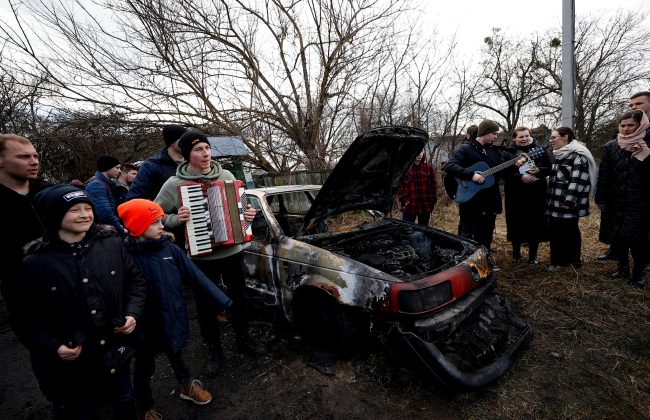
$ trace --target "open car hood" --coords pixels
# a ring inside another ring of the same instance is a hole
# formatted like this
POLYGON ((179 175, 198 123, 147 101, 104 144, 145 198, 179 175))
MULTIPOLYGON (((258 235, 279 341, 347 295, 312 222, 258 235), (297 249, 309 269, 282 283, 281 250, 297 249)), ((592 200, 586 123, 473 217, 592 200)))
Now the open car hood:
POLYGON ((386 214, 392 207, 394 196, 412 163, 428 141, 427 133, 419 129, 402 126, 389 126, 373 129, 358 136, 343 155, 325 182, 304 220, 303 233, 310 233, 314 227, 328 216, 354 210, 376 210, 386 214))

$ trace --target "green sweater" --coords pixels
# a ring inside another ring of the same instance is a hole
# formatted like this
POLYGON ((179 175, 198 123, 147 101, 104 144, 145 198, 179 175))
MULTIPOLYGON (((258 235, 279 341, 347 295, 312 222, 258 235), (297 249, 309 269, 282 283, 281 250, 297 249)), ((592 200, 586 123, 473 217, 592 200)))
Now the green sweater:
MULTIPOLYGON (((180 226, 178 219, 177 212, 181 205, 180 201, 179 186, 186 183, 193 182, 209 183, 218 180, 234 180, 235 178, 233 174, 227 170, 223 169, 219 163, 212 161, 210 171, 206 174, 200 174, 191 170, 188 163, 184 162, 178 166, 176 175, 171 177, 164 183, 154 201, 160 205, 165 213, 163 220, 164 226, 172 229, 180 226)), ((238 244, 235 245, 225 246, 208 255, 192 257, 193 259, 202 260, 211 260, 224 258, 236 254, 242 250, 242 246, 238 244)))

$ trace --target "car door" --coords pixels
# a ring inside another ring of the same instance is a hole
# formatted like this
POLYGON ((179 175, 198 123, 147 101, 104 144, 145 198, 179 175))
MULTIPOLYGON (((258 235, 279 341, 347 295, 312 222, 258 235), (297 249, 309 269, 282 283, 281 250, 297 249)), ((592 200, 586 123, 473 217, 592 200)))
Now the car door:
POLYGON ((246 292, 249 298, 257 300, 267 306, 280 306, 280 286, 277 267, 277 243, 281 232, 273 215, 257 196, 248 195, 248 200, 252 207, 256 209, 257 213, 251 227, 254 236, 254 240, 245 245, 244 250, 245 275, 246 283, 246 292))

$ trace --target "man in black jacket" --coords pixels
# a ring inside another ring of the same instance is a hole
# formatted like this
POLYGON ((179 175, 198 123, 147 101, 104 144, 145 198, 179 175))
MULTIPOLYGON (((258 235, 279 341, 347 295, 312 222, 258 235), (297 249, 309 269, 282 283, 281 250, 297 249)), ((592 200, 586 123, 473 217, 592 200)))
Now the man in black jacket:
POLYGON ((30 141, 23 137, 13 134, 0 134, 0 203, 0 220, 4 221, 2 229, 2 239, 0 243, 0 254, 3 258, 3 268, 0 272, 1 289, 10 317, 13 311, 13 296, 19 276, 23 254, 23 246, 29 242, 40 237, 43 233, 43 229, 32 204, 35 194, 43 189, 46 185, 37 181, 39 166, 38 154, 30 141))
POLYGON ((167 179, 176 174, 176 170, 178 166, 183 160, 178 144, 180 137, 187 131, 183 126, 177 125, 167 125, 163 127, 163 138, 165 143, 165 147, 158 156, 151 157, 141 164, 136 177, 127 194, 126 201, 136 198, 141 198, 153 201, 167 179))
MULTIPOLYGON (((504 162, 504 157, 499 149, 492 147, 500 127, 493 121, 485 119, 479 125, 476 139, 470 140, 457 149, 447 163, 444 168, 447 173, 457 178, 478 184, 482 184, 486 181, 483 176, 472 168, 475 163, 485 162, 489 167, 493 167, 504 162)), ((498 182, 495 182, 492 186, 480 190, 468 201, 459 205, 459 235, 472 239, 490 249, 495 225, 496 215, 502 212, 502 203, 498 182)))

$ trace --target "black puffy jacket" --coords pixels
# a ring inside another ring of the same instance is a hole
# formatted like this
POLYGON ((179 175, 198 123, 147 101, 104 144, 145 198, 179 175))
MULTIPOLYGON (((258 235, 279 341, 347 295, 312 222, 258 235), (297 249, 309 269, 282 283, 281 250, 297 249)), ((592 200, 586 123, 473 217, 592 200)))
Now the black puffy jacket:
POLYGON ((147 296, 144 316, 139 333, 150 342, 163 345, 160 351, 169 349, 174 353, 181 349, 185 344, 189 335, 189 322, 188 313, 182 290, 183 283, 191 284, 195 289, 200 290, 212 299, 215 306, 221 311, 226 310, 233 303, 221 290, 200 271, 183 251, 164 237, 158 240, 136 241, 129 237, 125 243, 126 248, 142 272, 147 284, 147 296))
POLYGON ((178 165, 168 154, 167 149, 163 149, 158 156, 152 157, 141 164, 137 175, 132 184, 126 197, 126 201, 136 198, 142 198, 150 200, 154 200, 163 185, 170 177, 175 175, 178 165))
MULTIPOLYGON (((504 162, 504 157, 501 151, 493 146, 483 146, 477 140, 472 140, 468 143, 463 143, 454 153, 444 167, 445 172, 455 177, 470 181, 475 172, 469 168, 479 162, 484 162, 491 168, 504 162)), ((491 187, 480 190, 468 201, 460 205, 470 211, 497 214, 503 211, 498 179, 491 187)))
MULTIPOLYGON (((630 152, 620 149, 616 139, 607 143, 603 148, 602 159, 599 168, 598 180, 595 198, 596 204, 609 214, 612 225, 612 240, 625 242, 639 238, 647 234, 650 223, 650 158, 642 161, 632 157, 630 152)), ((650 135, 645 135, 646 144, 650 138, 650 135)))
POLYGON ((5 221, 0 229, 1 234, 3 238, 0 242, 0 253, 3 259, 3 267, 0 271, 1 291, 7 301, 12 301, 16 283, 20 275, 23 252, 23 247, 28 243, 42 236, 44 230, 33 206, 33 199, 36 194, 50 185, 35 181, 29 181, 29 191, 27 195, 20 194, 0 183, 0 220, 5 221))
POLYGON ((118 359, 115 354, 129 338, 113 332, 114 327, 124 324, 126 314, 138 319, 142 317, 145 301, 146 285, 141 273, 127 252, 113 228, 94 224, 81 242, 70 244, 57 239, 48 240, 47 236, 30 244, 24 262, 24 277, 19 297, 21 302, 19 327, 17 335, 30 351, 34 364, 44 367, 62 363, 56 352, 63 343, 71 347, 82 344, 82 355, 87 359, 102 360, 108 363, 103 366, 109 372, 113 366, 107 364, 118 359))

